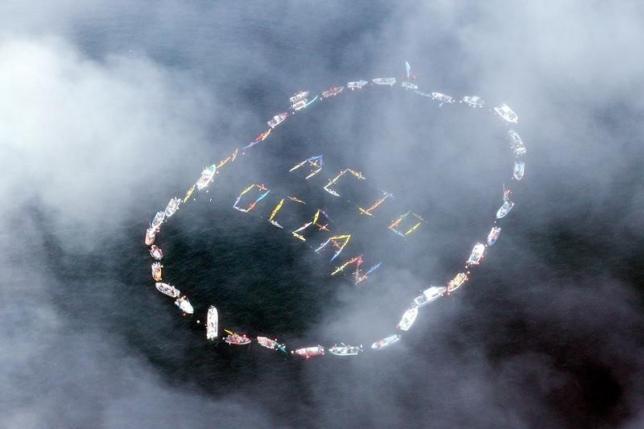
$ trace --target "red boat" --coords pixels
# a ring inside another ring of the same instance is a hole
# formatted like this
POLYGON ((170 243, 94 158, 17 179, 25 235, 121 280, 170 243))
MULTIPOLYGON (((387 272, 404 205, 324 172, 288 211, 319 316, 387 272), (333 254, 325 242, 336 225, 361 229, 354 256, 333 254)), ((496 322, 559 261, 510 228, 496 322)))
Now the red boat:
POLYGON ((317 356, 323 356, 325 353, 325 348, 319 345, 318 346, 308 347, 297 349, 291 352, 306 359, 317 356))

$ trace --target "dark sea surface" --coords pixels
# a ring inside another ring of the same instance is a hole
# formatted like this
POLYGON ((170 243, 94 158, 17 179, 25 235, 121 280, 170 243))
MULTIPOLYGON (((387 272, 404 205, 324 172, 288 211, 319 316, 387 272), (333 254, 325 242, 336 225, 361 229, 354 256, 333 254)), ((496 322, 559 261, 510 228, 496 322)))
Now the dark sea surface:
MULTIPOLYGON (((164 249, 164 279, 186 293, 196 309, 195 318, 183 318, 173 302, 157 293, 150 277, 150 258, 142 239, 149 222, 172 196, 183 194, 204 166, 221 159, 265 129, 265 120, 288 107, 288 97, 301 88, 318 91, 349 80, 403 74, 408 52, 423 91, 439 90, 458 97, 475 91, 494 104, 506 100, 496 87, 475 88, 467 79, 475 72, 462 70, 456 38, 432 36, 417 51, 395 50, 389 21, 401 19, 395 4, 353 4, 342 14, 324 8, 309 18, 303 5, 290 5, 284 18, 275 4, 194 5, 167 9, 139 1, 126 7, 94 11, 63 31, 85 56, 99 63, 109 63, 114 55, 149 58, 166 70, 187 74, 217 103, 200 138, 189 138, 172 171, 157 171, 153 163, 137 172, 121 171, 118 161, 103 177, 105 181, 126 173, 159 179, 127 207, 117 203, 120 193, 141 192, 140 186, 110 192, 97 183, 94 202, 107 215, 118 209, 116 225, 107 224, 88 247, 73 229, 65 230, 37 196, 29 202, 28 209, 44 249, 43 267, 54 287, 47 290, 70 335, 93 341, 61 343, 48 353, 64 363, 65 349, 93 357, 104 345, 109 365, 79 369, 93 386, 76 387, 76 381, 54 382, 50 393, 93 410, 79 416, 68 410, 51 427, 102 427, 101 410, 85 392, 107 391, 95 400, 127 392, 137 373, 110 383, 113 366, 145 367, 165 390, 187 392, 173 412, 156 413, 163 394, 141 402, 145 417, 129 419, 126 411, 110 421, 116 427, 194 427, 402 427, 616 427, 641 413, 643 364, 642 270, 644 235, 636 232, 632 201, 642 192, 640 112, 630 106, 591 106, 583 114, 592 119, 596 132, 575 121, 574 107, 583 98, 578 89, 544 84, 544 105, 569 113, 552 125, 509 83, 507 90, 527 112, 518 127, 528 146, 526 176, 513 193, 517 204, 503 225, 503 234, 465 288, 423 310, 401 346, 351 359, 322 358, 303 361, 253 345, 237 348, 205 341, 203 318, 209 304, 218 306, 221 327, 245 333, 275 337, 293 347, 340 342, 365 345, 392 332, 407 304, 428 284, 443 284, 459 271, 474 242, 485 238, 512 173, 512 158, 504 138, 505 130, 493 116, 459 106, 441 106, 397 89, 373 88, 364 93, 344 94, 296 115, 211 186, 165 224, 157 242, 164 249), (317 207, 326 208, 336 230, 354 233, 355 247, 369 257, 367 264, 383 262, 382 268, 359 289, 346 278, 329 278, 329 259, 312 252, 319 236, 304 244, 265 221, 278 199, 277 195, 296 195, 308 203, 290 222, 300 226, 317 207), (353 201, 334 199, 320 189, 340 168, 360 169, 368 179, 364 187, 347 187, 346 194, 366 202, 383 189, 395 195, 372 220, 358 214, 353 201), (232 210, 234 199, 247 184, 266 183, 272 192, 252 215, 232 210), (406 241, 386 230, 389 221, 409 209, 422 215, 427 223, 406 241), (325 170, 308 182, 287 172, 295 163, 319 153, 325 155, 325 170), (612 135, 615 159, 595 150, 604 135, 612 135), (589 137, 587 152, 562 138, 589 137), (219 403, 231 408, 218 425, 219 403), (387 40, 386 47, 369 40, 387 40)), ((159 142, 159 164, 169 165, 175 156, 159 142)), ((126 399, 125 411, 140 406, 126 399)), ((43 371, 54 380, 58 371, 43 371)))

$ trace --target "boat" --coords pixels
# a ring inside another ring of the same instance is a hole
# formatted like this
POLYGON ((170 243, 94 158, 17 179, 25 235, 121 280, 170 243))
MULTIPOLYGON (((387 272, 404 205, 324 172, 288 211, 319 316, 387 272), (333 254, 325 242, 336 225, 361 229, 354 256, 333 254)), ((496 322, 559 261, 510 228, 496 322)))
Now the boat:
POLYGON ((504 201, 504 202, 501 207, 497 210, 496 217, 497 219, 501 219, 505 217, 511 211, 514 206, 514 202, 507 200, 509 201, 504 201))
POLYGON ((320 345, 316 345, 318 346, 306 347, 297 349, 291 352, 291 353, 305 358, 306 359, 317 356, 323 356, 325 353, 325 348, 320 345))
POLYGON ((155 239, 157 230, 151 227, 146 230, 145 241, 144 239, 145 245, 150 246, 154 244, 155 239))
POLYGON ((156 289, 161 293, 172 298, 177 298, 180 296, 180 292, 178 289, 173 286, 166 283, 161 282, 157 282, 155 285, 156 289))
POLYGON ((464 96, 460 102, 464 103, 473 108, 483 108, 485 104, 484 100, 481 97, 477 96, 464 96))
POLYGON ((333 86, 328 89, 324 91, 321 93, 321 97, 324 99, 337 96, 338 95, 343 91, 344 87, 342 86, 333 86))
POLYGON ((290 103, 293 104, 299 101, 303 100, 307 98, 309 94, 309 91, 299 91, 291 97, 289 99, 290 103))
POLYGON ((210 306, 207 311, 206 328, 206 339, 212 341, 218 337, 218 312, 215 306, 210 306))
POLYGON ((525 162, 523 161, 515 161, 513 171, 513 175, 514 179, 518 181, 522 180, 523 177, 525 172, 525 162))
POLYGON ((160 211, 155 214, 155 215, 151 224, 151 228, 152 228, 158 231, 159 230, 161 225, 165 219, 165 213, 164 211, 160 211))
POLYGON ((289 115, 288 112, 284 112, 274 116, 273 118, 268 121, 267 122, 268 126, 272 129, 276 127, 287 119, 289 115))
POLYGON ((230 345, 235 345, 239 346, 251 344, 251 339, 245 334, 238 334, 228 330, 225 330, 228 334, 224 339, 225 342, 230 345))
POLYGON ((372 82, 377 85, 385 85, 392 86, 396 84, 396 78, 394 77, 391 77, 387 78, 376 78, 372 79, 372 82))
POLYGON ((200 177, 196 183, 197 189, 201 191, 209 185, 213 181, 216 170, 216 164, 213 164, 203 170, 200 177))
POLYGON ((181 199, 175 197, 170 200, 167 205, 165 209, 165 218, 169 218, 174 215, 179 208, 181 201, 181 199))
POLYGON ((414 323, 418 315, 418 307, 412 306, 404 312, 399 323, 398 322, 397 328, 402 331, 408 331, 414 323))
POLYGON ((494 245, 498 239, 503 228, 495 226, 493 227, 492 227, 487 237, 487 245, 490 246, 494 245))
POLYGON ((460 273, 456 274, 454 278, 448 282, 447 289, 447 293, 451 293, 462 286, 468 279, 468 275, 465 273, 460 273))
POLYGON ((396 343, 400 340, 401 336, 399 334, 395 334, 381 339, 375 342, 371 345, 371 348, 375 350, 380 350, 388 347, 396 343))
POLYGON ((438 92, 432 92, 431 95, 432 100, 439 102, 439 105, 445 104, 445 103, 449 104, 454 103, 454 98, 446 94, 445 94, 438 92))
POLYGON ((153 262, 151 266, 152 277, 156 282, 160 282, 162 279, 162 271, 163 265, 159 262, 153 262))
POLYGON ((277 350, 286 353, 286 346, 283 344, 279 343, 276 339, 272 339, 267 337, 262 336, 258 336, 256 339, 258 344, 259 344, 263 347, 267 348, 271 350, 277 350))
POLYGON ((401 83, 401 87, 408 90, 418 90, 418 85, 414 84, 414 83, 406 81, 402 81, 401 83))
POLYGON ((510 147, 516 157, 521 157, 527 153, 527 149, 520 136, 516 131, 512 130, 508 130, 508 135, 510 139, 510 147))
POLYGON ((335 344, 334 346, 328 349, 329 353, 338 356, 355 356, 363 351, 362 345, 357 346, 353 346, 347 345, 341 342, 340 345, 335 344))
POLYGON ((155 260, 160 261, 163 257, 163 253, 161 248, 155 245, 151 245, 153 246, 150 246, 150 254, 155 260))
POLYGON ((318 100, 318 96, 316 96, 311 100, 304 99, 297 102, 292 105, 293 110, 298 111, 305 109, 318 100))
POLYGON ((431 286, 424 290, 421 295, 417 296, 414 300, 414 305, 420 308, 434 301, 444 295, 447 288, 442 286, 431 286))
POLYGON ((501 118, 507 122, 515 124, 518 123, 518 115, 506 104, 504 103, 500 105, 495 107, 494 108, 495 113, 501 118))
POLYGON ((466 266, 478 265, 485 255, 485 251, 486 247, 484 243, 477 242, 474 246, 468 259, 466 262, 466 266))
POLYGON ((194 310, 191 304, 186 296, 181 296, 175 300, 175 305, 179 307, 184 313, 189 314, 193 314, 194 310))
POLYGON ((369 82, 364 80, 361 80, 357 81, 352 81, 347 83, 346 87, 351 90, 353 91, 357 90, 361 90, 364 86, 368 85, 369 82))

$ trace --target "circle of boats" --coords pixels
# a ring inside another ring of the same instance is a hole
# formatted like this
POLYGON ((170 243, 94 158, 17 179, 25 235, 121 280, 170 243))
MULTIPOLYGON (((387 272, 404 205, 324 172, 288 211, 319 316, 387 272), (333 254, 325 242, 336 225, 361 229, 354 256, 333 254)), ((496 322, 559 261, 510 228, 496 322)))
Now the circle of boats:
MULTIPOLYGON (((193 316, 194 309, 187 296, 173 286, 162 281, 162 260, 164 256, 161 248, 154 243, 163 223, 168 221, 182 206, 190 201, 195 191, 204 192, 210 186, 221 167, 236 160, 238 156, 245 156, 250 149, 267 139, 272 130, 315 103, 323 102, 347 93, 361 92, 373 86, 396 87, 429 99, 440 107, 447 105, 461 105, 496 116, 506 127, 507 142, 515 160, 510 181, 515 184, 524 178, 526 146, 514 127, 518 122, 518 115, 505 103, 489 107, 481 97, 473 95, 458 99, 440 92, 423 92, 419 88, 407 62, 404 78, 384 77, 348 82, 344 85, 333 86, 314 96, 308 91, 301 91, 290 97, 290 107, 287 111, 274 115, 267 123, 269 128, 246 145, 235 150, 232 155, 205 168, 196 182, 188 190, 183 198, 175 197, 170 200, 164 210, 156 213, 145 235, 145 242, 154 261, 151 266, 152 277, 159 292, 173 299, 175 304, 184 315, 193 316)), ((446 285, 431 285, 414 298, 391 334, 372 342, 367 350, 382 350, 400 341, 403 334, 411 329, 422 309, 442 297, 448 296, 471 280, 472 269, 481 264, 489 247, 493 246, 499 238, 502 230, 499 222, 508 215, 515 205, 512 199, 512 188, 504 184, 501 203, 497 211, 491 227, 485 239, 475 243, 464 265, 464 269, 456 274, 446 285)), ((328 348, 318 345, 293 349, 290 353, 306 359, 317 356, 323 356, 327 352, 336 356, 357 356, 365 351, 362 345, 350 345, 338 343, 328 348)), ((207 341, 215 341, 220 337, 219 316, 217 308, 211 305, 207 310, 205 328, 207 341)), ((252 343, 251 337, 223 328, 223 341, 232 346, 244 346, 252 343)), ((285 344, 268 336, 256 336, 255 342, 265 348, 286 354, 290 351, 285 344)))

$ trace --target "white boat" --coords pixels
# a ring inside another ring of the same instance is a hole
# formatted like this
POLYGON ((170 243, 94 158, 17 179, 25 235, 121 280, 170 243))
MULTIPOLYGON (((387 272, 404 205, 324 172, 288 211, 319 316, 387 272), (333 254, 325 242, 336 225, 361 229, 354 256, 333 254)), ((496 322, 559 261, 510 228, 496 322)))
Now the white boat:
POLYGON ((494 106, 494 110, 498 116, 507 122, 515 124, 518 122, 518 116, 507 104, 504 103, 500 105, 495 107, 494 106))
POLYGON ((514 206, 514 202, 507 200, 502 205, 497 211, 496 215, 496 219, 501 219, 508 215, 514 206))
POLYGON ((391 345, 398 342, 401 338, 399 334, 395 334, 390 336, 389 336, 379 340, 375 342, 371 345, 371 348, 375 350, 380 350, 390 346, 391 345))
POLYGON ((468 259, 466 262, 466 266, 475 265, 479 265, 485 254, 486 245, 482 243, 478 242, 474 246, 468 259))
POLYGON ((525 163, 526 162, 517 160, 516 162, 515 160, 513 171, 513 175, 514 179, 518 181, 522 180, 523 177, 525 172, 525 163))
POLYGON ((179 208, 181 201, 181 199, 175 197, 170 200, 167 205, 165 209, 165 218, 169 218, 174 215, 179 208))
POLYGON ((162 279, 162 271, 163 265, 159 262, 154 262, 151 266, 152 277, 156 282, 160 282, 162 279))
POLYGON ((418 90, 418 85, 414 84, 414 83, 406 81, 402 81, 401 83, 401 87, 408 90, 418 90))
POLYGON ((289 116, 288 112, 283 112, 281 113, 276 115, 271 119, 267 122, 268 126, 272 129, 276 127, 286 120, 289 116))
POLYGON ((468 277, 466 273, 458 273, 453 279, 448 282, 447 289, 447 293, 451 293, 462 286, 468 279, 468 277))
POLYGON ((277 340, 271 339, 267 337, 262 336, 258 336, 256 339, 258 344, 264 347, 272 350, 276 349, 277 344, 277 340))
POLYGON ((321 97, 325 99, 327 98, 334 97, 338 95, 343 91, 344 87, 342 86, 333 86, 326 90, 321 93, 321 97))
POLYGON ((402 331, 408 331, 414 323, 418 315, 418 307, 414 306, 405 311, 402 316, 400 321, 397 326, 398 329, 402 331))
POLYGON ((397 81, 395 77, 390 77, 386 78, 376 78, 372 79, 372 82, 377 85, 384 85, 391 86, 395 85, 397 81))
POLYGON ((299 91, 291 97, 289 99, 290 103, 293 104, 301 100, 303 100, 307 98, 309 94, 309 91, 299 91))
POLYGON ((441 105, 446 103, 449 104, 454 103, 454 98, 446 94, 445 94, 438 92, 431 92, 432 100, 436 101, 441 105))
POLYGON ((230 345, 235 345, 240 346, 247 345, 251 343, 251 339, 245 334, 239 334, 226 330, 228 334, 224 339, 225 342, 230 345))
POLYGON ((358 80, 360 81, 352 81, 347 83, 346 87, 352 91, 357 90, 361 90, 364 86, 368 85, 368 81, 362 80, 358 80))
POLYGON ((189 314, 193 314, 194 310, 191 304, 186 296, 181 296, 181 297, 175 300, 175 305, 177 305, 184 313, 189 314))
POLYGON ((180 296, 180 292, 178 289, 173 286, 166 283, 158 282, 155 285, 156 289, 161 293, 172 298, 177 298, 180 296))
POLYGON ((292 105, 293 110, 298 111, 302 110, 306 108, 318 100, 318 96, 316 96, 311 100, 304 99, 297 102, 292 105))
POLYGON ((212 165, 208 167, 203 170, 200 177, 196 183, 197 188, 201 191, 209 185, 213 181, 216 171, 216 164, 212 164, 212 165))
POLYGON ((325 350, 323 346, 317 345, 318 346, 306 347, 297 349, 291 352, 294 354, 305 358, 306 359, 317 356, 322 356, 325 354, 325 350))
POLYGON ((146 230, 145 241, 144 239, 145 245, 150 246, 154 244, 155 239, 157 230, 151 227, 146 230))
POLYGON ((162 259, 163 257, 163 253, 161 248, 155 245, 151 245, 153 246, 150 246, 150 254, 154 259, 158 261, 162 259))
POLYGON ((460 102, 464 103, 473 108, 480 108, 484 107, 485 103, 483 99, 481 97, 477 96, 464 96, 460 102))
POLYGON ((165 219, 165 213, 164 211, 160 211, 155 214, 150 227, 156 230, 159 230, 161 225, 165 219))
POLYGON ((510 139, 510 147, 516 157, 524 156, 527 152, 527 149, 520 136, 516 131, 512 130, 508 130, 508 135, 510 139))
POLYGON ((345 345, 343 342, 339 345, 335 344, 334 346, 328 349, 329 353, 338 356, 355 356, 363 351, 362 345, 356 346, 345 345))
POLYGON ((490 246, 494 245, 498 239, 503 228, 495 226, 493 227, 492 227, 487 237, 487 245, 490 246))
POLYGON ((445 294, 447 288, 442 286, 431 286, 424 290, 421 295, 417 296, 414 300, 414 305, 420 308, 436 300, 445 294))
POLYGON ((218 312, 215 306, 210 306, 207 311, 206 330, 206 336, 207 340, 215 340, 218 336, 218 312))

